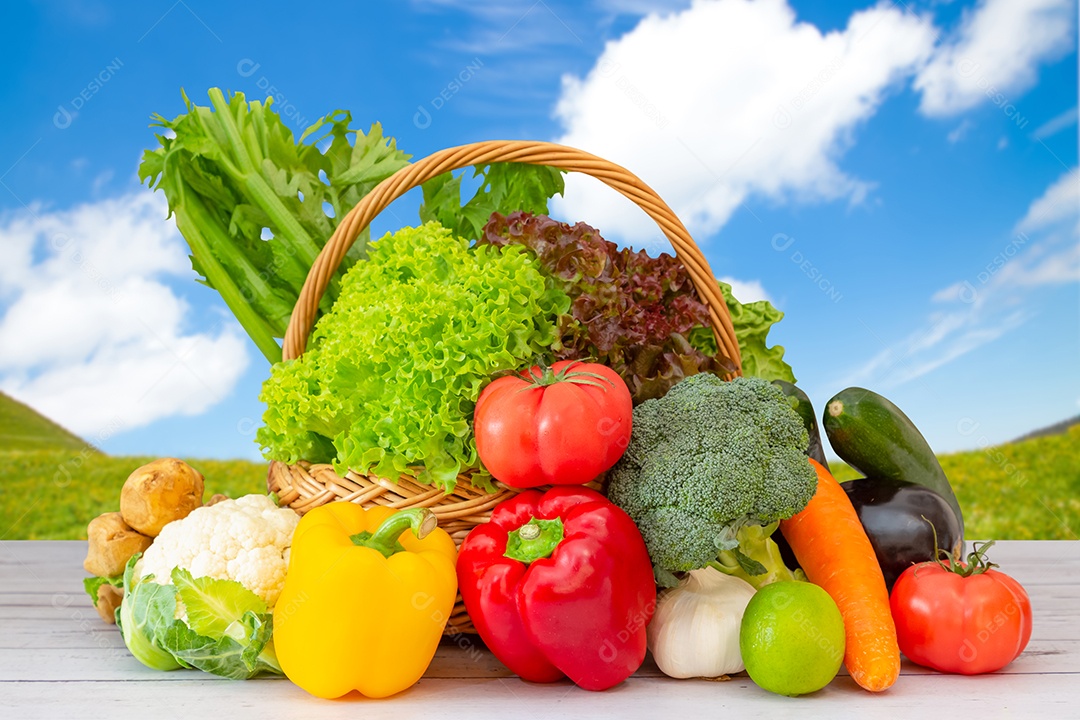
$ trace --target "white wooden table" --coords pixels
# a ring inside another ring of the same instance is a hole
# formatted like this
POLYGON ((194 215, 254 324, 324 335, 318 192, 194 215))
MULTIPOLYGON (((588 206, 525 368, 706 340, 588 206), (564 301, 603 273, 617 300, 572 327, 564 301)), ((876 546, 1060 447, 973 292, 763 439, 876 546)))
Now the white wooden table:
POLYGON ((875 718, 922 717, 926 720, 961 720, 1003 717, 1080 718, 1080 543, 1076 542, 999 542, 991 557, 1028 588, 1034 611, 1034 634, 1026 653, 998 674, 973 677, 939 675, 906 662, 895 687, 879 695, 867 694, 843 674, 817 694, 791 699, 760 690, 743 673, 726 682, 666 679, 650 662, 624 684, 603 693, 584 692, 568 682, 536 686, 513 677, 487 650, 469 640, 443 643, 427 675, 413 688, 389 700, 369 700, 355 695, 345 700, 327 701, 311 697, 286 680, 276 678, 234 683, 195 671, 158 672, 145 668, 128 654, 116 628, 102 623, 82 589, 84 542, 0 542, 0 719, 101 717, 105 720, 222 717, 231 720, 281 718, 424 718, 428 720, 493 717, 573 718, 601 716, 660 719, 675 718, 840 717, 875 718))

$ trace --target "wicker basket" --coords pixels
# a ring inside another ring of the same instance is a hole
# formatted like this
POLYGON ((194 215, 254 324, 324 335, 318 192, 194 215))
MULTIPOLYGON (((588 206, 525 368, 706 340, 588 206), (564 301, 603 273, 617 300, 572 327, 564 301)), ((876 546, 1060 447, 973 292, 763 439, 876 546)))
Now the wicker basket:
MULTIPOLYGON (((295 359, 304 352, 324 290, 351 246, 376 215, 404 193, 443 173, 474 165, 511 162, 550 166, 595 177, 633 201, 658 224, 687 270, 702 301, 706 304, 719 348, 742 370, 739 351, 727 306, 707 262, 680 220, 654 191, 626 169, 581 150, 550 143, 526 141, 486 141, 442 150, 402 169, 379 184, 346 215, 320 253, 308 275, 290 319, 283 345, 283 359, 295 359)), ((302 463, 291 465, 275 462, 269 468, 268 488, 277 494, 281 503, 302 513, 331 501, 346 501, 368 506, 383 505, 397 508, 430 507, 459 545, 471 528, 489 519, 491 508, 518 491, 502 486, 492 495, 473 486, 468 475, 460 475, 454 491, 448 494, 404 476, 394 480, 351 471, 341 478, 330 465, 302 463)), ((474 631, 459 597, 446 631, 449 635, 474 631)))

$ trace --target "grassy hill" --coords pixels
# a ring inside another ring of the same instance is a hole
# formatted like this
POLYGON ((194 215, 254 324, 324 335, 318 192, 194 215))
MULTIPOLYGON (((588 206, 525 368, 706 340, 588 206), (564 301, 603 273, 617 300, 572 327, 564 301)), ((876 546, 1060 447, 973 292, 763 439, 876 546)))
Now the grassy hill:
POLYGON ((1076 416, 1026 434, 1013 442, 1020 442, 1032 439, 1065 433, 1071 428, 1080 424, 1080 416, 1076 416))
POLYGON ((80 451, 88 447, 88 443, 32 409, 0 391, 0 451, 19 450, 47 450, 51 449, 80 451))
MULTIPOLYGON (((87 523, 101 513, 118 510, 120 489, 130 473, 154 457, 109 457, 85 441, 23 404, 0 392, 0 526, 0 540, 27 539, 85 539, 87 523)), ((233 497, 254 492, 265 492, 266 464, 243 461, 191 460, 190 464, 203 473, 206 481, 205 500, 218 491, 233 497)))

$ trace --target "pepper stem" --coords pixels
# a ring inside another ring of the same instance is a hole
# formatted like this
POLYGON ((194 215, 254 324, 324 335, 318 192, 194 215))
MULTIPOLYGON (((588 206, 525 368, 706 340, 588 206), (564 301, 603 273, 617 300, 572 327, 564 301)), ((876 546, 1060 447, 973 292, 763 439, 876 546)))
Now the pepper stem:
POLYGON ((526 523, 508 534, 507 547, 505 553, 505 557, 528 564, 551 555, 564 537, 564 528, 561 518, 546 520, 532 518, 526 523))
POLYGON ((409 529, 421 540, 437 527, 438 521, 434 513, 426 508, 412 508, 399 511, 386 518, 373 533, 366 531, 352 535, 350 538, 355 545, 366 547, 376 550, 388 558, 404 549, 399 540, 402 533, 409 529))

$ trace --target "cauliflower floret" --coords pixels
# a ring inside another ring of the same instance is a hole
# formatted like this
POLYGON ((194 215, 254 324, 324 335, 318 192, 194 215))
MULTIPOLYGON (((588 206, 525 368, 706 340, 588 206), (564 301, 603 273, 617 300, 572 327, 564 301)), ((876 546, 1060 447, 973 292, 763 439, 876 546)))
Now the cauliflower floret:
POLYGON ((278 507, 269 496, 254 494, 196 509, 184 518, 167 524, 141 559, 139 570, 140 575, 153 574, 155 582, 170 585, 172 570, 176 567, 186 568, 195 576, 237 581, 261 597, 270 608, 274 606, 283 588, 292 536, 299 521, 299 515, 291 509, 278 507))

